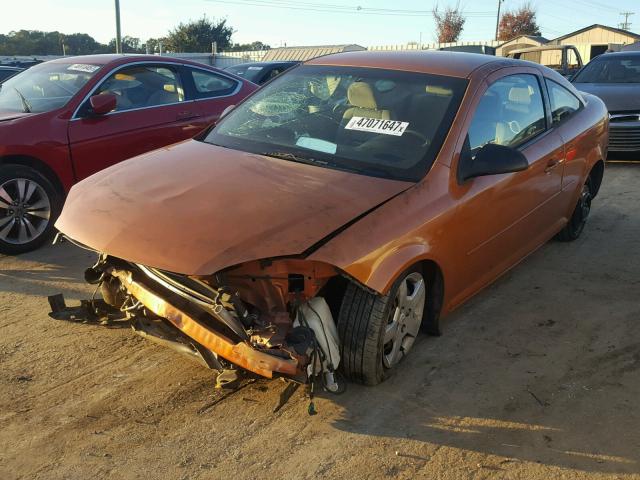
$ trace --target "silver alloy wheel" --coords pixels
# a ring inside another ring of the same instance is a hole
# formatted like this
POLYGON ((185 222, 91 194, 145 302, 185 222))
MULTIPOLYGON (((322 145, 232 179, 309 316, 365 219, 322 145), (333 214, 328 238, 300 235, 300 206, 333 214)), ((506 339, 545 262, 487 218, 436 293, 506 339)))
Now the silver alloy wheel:
POLYGON ((426 286, 423 276, 416 271, 406 276, 398 287, 389 318, 384 332, 383 345, 383 363, 386 368, 391 368, 399 362, 408 352, 412 346, 419 332, 424 310, 426 298, 426 286))
POLYGON ((43 187, 34 180, 23 178, 16 178, 5 181, 0 187, 0 240, 12 244, 25 244, 35 239, 45 231, 49 223, 51 214, 51 205, 49 197, 43 187))

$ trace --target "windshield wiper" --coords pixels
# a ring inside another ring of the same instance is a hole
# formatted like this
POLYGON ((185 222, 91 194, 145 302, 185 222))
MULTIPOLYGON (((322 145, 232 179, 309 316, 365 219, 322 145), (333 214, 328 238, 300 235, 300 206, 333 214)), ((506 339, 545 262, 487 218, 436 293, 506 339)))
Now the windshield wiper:
POLYGON ((25 113, 31 113, 32 109, 31 106, 22 93, 15 87, 12 87, 19 96, 21 100, 24 112, 25 113))
POLYGON ((274 152, 262 152, 261 155, 295 162, 308 164, 315 165, 328 165, 328 162, 315 159, 315 158, 298 155, 288 152, 272 151, 274 152))

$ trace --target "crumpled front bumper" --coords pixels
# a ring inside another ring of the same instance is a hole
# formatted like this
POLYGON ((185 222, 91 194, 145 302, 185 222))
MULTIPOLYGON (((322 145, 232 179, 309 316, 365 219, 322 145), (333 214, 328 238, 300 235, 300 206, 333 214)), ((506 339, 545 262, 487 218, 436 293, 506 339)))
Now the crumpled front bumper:
POLYGON ((213 330, 164 298, 152 288, 141 282, 134 279, 130 271, 113 268, 110 268, 107 273, 118 279, 127 292, 140 302, 144 307, 158 316, 164 318, 187 336, 233 364, 267 378, 273 378, 274 374, 279 374, 290 377, 297 377, 303 373, 298 361, 293 358, 288 359, 275 356, 258 350, 245 342, 234 342, 221 333, 213 330))

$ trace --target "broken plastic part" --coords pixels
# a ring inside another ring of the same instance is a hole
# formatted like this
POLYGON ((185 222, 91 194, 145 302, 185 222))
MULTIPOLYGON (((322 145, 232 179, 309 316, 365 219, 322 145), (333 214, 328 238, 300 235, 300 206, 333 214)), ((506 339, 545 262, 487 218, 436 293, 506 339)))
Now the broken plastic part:
POLYGON ((120 279, 127 292, 144 305, 147 309, 160 317, 164 318, 189 337, 223 358, 243 368, 268 378, 272 378, 274 372, 297 377, 301 373, 298 362, 295 358, 286 358, 255 349, 245 342, 235 343, 223 334, 213 330, 181 309, 170 303, 143 283, 133 280, 131 272, 109 268, 108 273, 120 279))
POLYGON ((216 388, 221 389, 219 388, 231 389, 235 388, 238 382, 239 378, 238 371, 234 369, 225 369, 217 376, 216 381, 216 388))

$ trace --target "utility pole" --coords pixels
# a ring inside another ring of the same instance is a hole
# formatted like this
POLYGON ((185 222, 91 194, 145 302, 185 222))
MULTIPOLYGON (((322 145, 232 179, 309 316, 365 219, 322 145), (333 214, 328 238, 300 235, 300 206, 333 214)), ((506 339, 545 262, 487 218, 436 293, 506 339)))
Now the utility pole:
POLYGON ((121 36, 120 15, 120 11, 119 0, 115 0, 115 5, 116 27, 116 53, 122 53, 121 40, 121 36))
POLYGON ((495 39, 496 40, 498 40, 499 30, 500 16, 501 4, 505 1, 503 0, 498 0, 497 18, 496 22, 495 39))
POLYGON ((631 12, 625 11, 627 12, 620 12, 620 15, 625 17, 625 18, 624 22, 620 23, 619 25, 621 29, 626 30, 630 30, 631 23, 628 20, 629 16, 633 15, 634 13, 635 12, 631 12))

